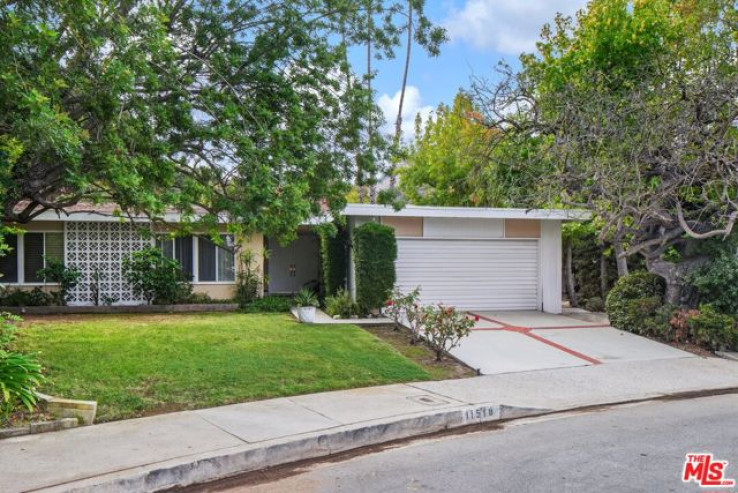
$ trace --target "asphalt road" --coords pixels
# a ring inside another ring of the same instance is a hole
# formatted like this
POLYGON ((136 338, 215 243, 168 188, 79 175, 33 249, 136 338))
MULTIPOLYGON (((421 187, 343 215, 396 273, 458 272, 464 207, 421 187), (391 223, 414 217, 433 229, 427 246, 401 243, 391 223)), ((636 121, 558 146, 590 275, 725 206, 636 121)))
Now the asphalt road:
MULTIPOLYGON (((681 478, 686 453, 711 451, 716 459, 729 461, 725 477, 738 479, 738 394, 679 401, 652 402, 591 412, 509 423, 504 429, 419 441, 373 454, 356 457, 342 462, 313 464, 304 470, 280 479, 253 476, 208 491, 226 491, 230 493, 263 492, 395 492, 418 491, 441 492, 684 492, 718 491, 714 488, 702 489, 696 483, 683 484, 681 478)), ((738 491, 738 487, 719 491, 738 491)))

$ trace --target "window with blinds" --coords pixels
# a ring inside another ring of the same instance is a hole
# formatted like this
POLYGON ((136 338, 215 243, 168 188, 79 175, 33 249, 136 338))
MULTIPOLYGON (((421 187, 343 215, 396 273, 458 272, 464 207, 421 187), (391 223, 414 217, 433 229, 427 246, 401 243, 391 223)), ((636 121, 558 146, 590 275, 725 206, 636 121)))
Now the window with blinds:
POLYGON ((24 260, 24 283, 39 283, 45 280, 37 273, 48 265, 49 260, 64 261, 64 237, 63 233, 49 232, 44 233, 26 233, 23 235, 24 245, 24 250, 23 254, 24 260))
POLYGON ((187 236, 173 238, 166 236, 157 238, 156 245, 163 253, 168 258, 176 260, 181 264, 183 273, 190 279, 193 279, 194 272, 193 265, 193 236, 187 236))
POLYGON ((47 266, 50 259, 64 262, 64 234, 60 232, 30 232, 20 235, 5 235, 5 241, 11 249, 0 257, 0 283, 41 283, 45 280, 38 275, 39 271, 47 266))
POLYGON ((9 248, 3 252, 0 252, 0 283, 18 283, 18 257, 17 253, 18 239, 17 235, 4 235, 4 241, 9 248))
POLYGON ((203 282, 231 282, 235 280, 235 257, 233 245, 234 240, 232 235, 221 235, 222 245, 217 245, 207 237, 198 237, 198 281, 203 282))

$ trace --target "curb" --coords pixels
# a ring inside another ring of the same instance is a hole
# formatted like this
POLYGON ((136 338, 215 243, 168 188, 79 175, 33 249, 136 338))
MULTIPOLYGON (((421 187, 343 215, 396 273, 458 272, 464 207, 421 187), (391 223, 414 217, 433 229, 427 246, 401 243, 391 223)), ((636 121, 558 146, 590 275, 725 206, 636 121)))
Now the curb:
POLYGON ((31 491, 49 493, 115 493, 176 491, 201 484, 214 482, 265 469, 313 459, 318 459, 350 451, 433 434, 449 430, 522 418, 601 409, 609 406, 704 397, 738 393, 738 387, 721 388, 649 395, 639 398, 574 406, 560 409, 530 408, 493 404, 461 405, 438 410, 348 425, 302 435, 237 446, 215 451, 170 460, 39 489, 31 491))
POLYGON ((549 413, 549 409, 522 408, 497 404, 481 404, 460 406, 412 415, 345 426, 299 436, 234 447, 218 451, 163 462, 35 490, 50 493, 64 492, 83 493, 114 493, 147 492, 175 489, 219 480, 246 473, 302 460, 320 458, 347 451, 398 440, 425 435, 445 430, 479 424, 549 413))

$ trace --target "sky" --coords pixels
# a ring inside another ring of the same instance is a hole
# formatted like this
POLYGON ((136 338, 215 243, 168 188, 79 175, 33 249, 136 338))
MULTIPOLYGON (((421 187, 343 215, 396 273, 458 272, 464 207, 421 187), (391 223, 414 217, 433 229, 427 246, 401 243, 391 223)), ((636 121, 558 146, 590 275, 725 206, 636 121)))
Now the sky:
MULTIPOLYGON (((449 41, 442 46, 440 56, 431 59, 417 44, 413 47, 403 113, 403 132, 405 139, 413 136, 415 115, 419 112, 425 119, 440 102, 450 104, 459 89, 469 87, 472 76, 494 78, 494 68, 501 59, 514 66, 518 65, 517 60, 521 53, 534 51, 542 25, 553 20, 557 12, 572 16, 586 5, 586 0, 426 0, 426 14, 435 24, 443 26, 447 31, 449 41)), ((378 104, 385 114, 386 121, 385 131, 390 132, 397 113, 402 76, 405 46, 403 46, 394 60, 372 62, 378 72, 373 82, 378 104)), ((365 65, 362 49, 352 54, 354 67, 361 74, 365 65)))

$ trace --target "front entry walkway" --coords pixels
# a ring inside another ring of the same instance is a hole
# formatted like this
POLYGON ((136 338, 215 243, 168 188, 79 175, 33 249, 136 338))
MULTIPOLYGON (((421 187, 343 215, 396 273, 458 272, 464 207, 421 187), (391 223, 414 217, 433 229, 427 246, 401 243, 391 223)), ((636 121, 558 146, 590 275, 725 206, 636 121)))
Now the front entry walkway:
POLYGON ((580 317, 550 314, 534 311, 511 311, 507 312, 471 311, 469 315, 476 315, 480 317, 470 336, 451 352, 455 357, 484 374, 493 374, 581 366, 590 366, 617 362, 696 357, 694 355, 634 334, 612 328, 606 320, 593 320, 589 317, 580 317))

